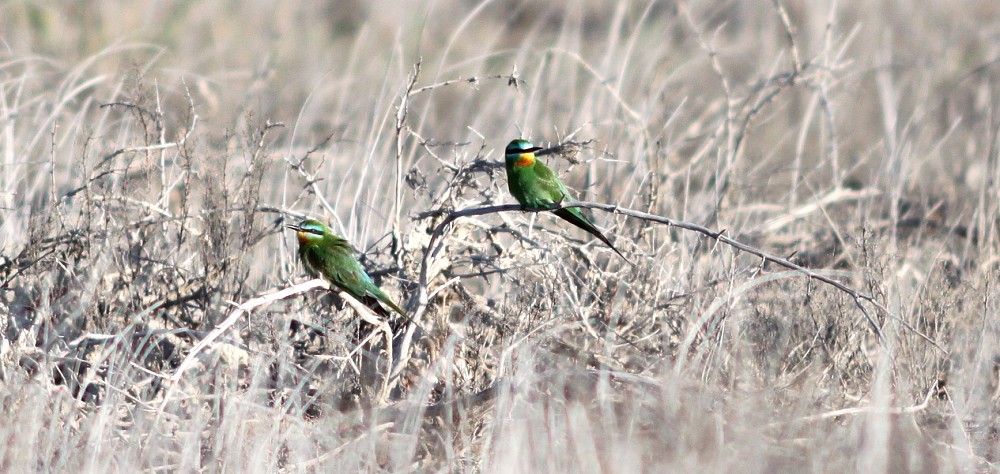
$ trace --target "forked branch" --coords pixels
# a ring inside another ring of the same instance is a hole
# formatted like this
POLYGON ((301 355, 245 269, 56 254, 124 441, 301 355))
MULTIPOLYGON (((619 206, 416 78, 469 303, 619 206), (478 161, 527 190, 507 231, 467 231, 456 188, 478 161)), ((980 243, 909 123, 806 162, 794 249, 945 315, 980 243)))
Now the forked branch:
MULTIPOLYGON (((237 305, 227 318, 216 326, 190 350, 182 362, 166 380, 168 387, 160 407, 160 412, 169 403, 174 389, 187 370, 197 363, 198 355, 220 336, 231 327, 245 314, 256 308, 317 288, 330 289, 330 285, 325 279, 317 278, 284 289, 266 294, 237 305)), ((391 330, 386 322, 380 320, 366 307, 346 292, 340 291, 339 295, 366 321, 374 325, 386 336, 386 350, 388 359, 387 370, 391 369, 393 365, 391 330)), ((387 373, 383 378, 382 386, 378 393, 381 400, 387 400, 389 389, 388 382, 389 378, 387 373)))

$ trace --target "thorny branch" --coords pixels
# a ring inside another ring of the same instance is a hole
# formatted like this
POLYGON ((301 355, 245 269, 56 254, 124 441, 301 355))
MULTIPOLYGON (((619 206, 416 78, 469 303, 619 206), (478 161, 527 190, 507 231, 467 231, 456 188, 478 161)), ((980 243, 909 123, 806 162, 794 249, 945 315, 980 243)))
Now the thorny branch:
POLYGON ((566 201, 543 209, 526 209, 518 204, 497 205, 462 209, 450 212, 434 230, 421 264, 416 299, 417 307, 412 316, 415 320, 419 320, 425 310, 429 300, 428 283, 428 270, 430 263, 443 247, 443 237, 451 224, 458 218, 511 211, 543 212, 564 208, 589 208, 636 218, 696 232, 741 251, 761 258, 763 262, 772 263, 801 273, 809 278, 833 287, 851 297, 882 344, 887 342, 881 328, 870 314, 863 302, 867 302, 883 313, 892 317, 901 323, 904 327, 920 337, 942 352, 947 352, 932 339, 901 319, 895 316, 883 305, 876 301, 874 297, 860 292, 836 280, 794 263, 786 259, 772 255, 760 249, 740 242, 726 236, 725 230, 715 231, 701 225, 696 224, 620 207, 616 205, 582 201, 566 201))
POLYGON ((482 80, 497 79, 506 80, 508 86, 513 87, 518 91, 520 86, 525 84, 525 81, 519 77, 515 66, 511 73, 507 75, 497 74, 499 75, 475 76, 471 76, 467 78, 454 79, 430 85, 415 89, 410 88, 407 92, 407 96, 412 96, 438 88, 460 83, 465 83, 477 88, 482 80))

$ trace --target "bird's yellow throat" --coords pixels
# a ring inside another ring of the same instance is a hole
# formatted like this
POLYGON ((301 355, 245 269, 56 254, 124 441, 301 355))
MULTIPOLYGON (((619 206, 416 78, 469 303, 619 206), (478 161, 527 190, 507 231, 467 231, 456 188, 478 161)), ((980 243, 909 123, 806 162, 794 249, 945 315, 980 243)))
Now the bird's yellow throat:
POLYGON ((534 153, 521 153, 518 158, 514 165, 516 167, 526 167, 534 165, 536 160, 535 159, 534 153))
POLYGON ((297 231, 296 234, 298 241, 300 245, 305 245, 311 242, 315 237, 314 235, 303 231, 297 231))

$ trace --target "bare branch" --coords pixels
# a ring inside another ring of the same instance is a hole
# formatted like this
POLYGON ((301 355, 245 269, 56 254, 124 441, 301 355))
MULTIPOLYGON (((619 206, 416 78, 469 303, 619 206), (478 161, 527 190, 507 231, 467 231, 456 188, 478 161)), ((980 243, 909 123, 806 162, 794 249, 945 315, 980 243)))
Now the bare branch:
MULTIPOLYGON (((288 288, 267 294, 238 305, 223 322, 219 324, 191 349, 185 358, 168 380, 173 383, 180 380, 186 370, 193 365, 198 354, 206 347, 238 321, 242 315, 257 307, 277 301, 319 287, 329 288, 329 283, 325 280, 317 278, 288 288)), ((170 396, 164 396, 164 406, 168 401, 170 396)))
POLYGON ((546 208, 538 209, 526 209, 517 204, 512 204, 462 209, 451 212, 445 218, 434 230, 421 264, 416 299, 417 307, 413 314, 414 320, 419 320, 425 310, 432 293, 428 291, 428 271, 429 265, 443 247, 442 238, 451 224, 459 218, 486 214, 515 211, 534 212, 544 212, 564 208, 589 208, 636 218, 696 232, 749 254, 757 256, 764 261, 797 271, 811 279, 833 287, 850 296, 882 343, 887 342, 881 329, 862 302, 868 302, 881 312, 894 318, 906 328, 920 337, 942 352, 947 352, 931 338, 893 314, 871 296, 860 292, 836 280, 794 263, 786 259, 772 255, 760 249, 727 237, 724 230, 716 231, 700 225, 625 208, 610 204, 581 201, 567 201, 546 208))

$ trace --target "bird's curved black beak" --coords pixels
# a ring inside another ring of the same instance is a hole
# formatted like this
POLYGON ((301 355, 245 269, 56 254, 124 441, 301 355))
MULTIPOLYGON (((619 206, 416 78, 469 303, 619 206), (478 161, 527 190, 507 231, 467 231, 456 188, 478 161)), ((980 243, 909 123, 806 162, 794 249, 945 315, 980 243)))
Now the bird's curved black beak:
POLYGON ((284 227, 288 229, 300 232, 304 231, 304 229, 298 225, 294 224, 286 224, 284 227))
POLYGON ((535 146, 521 151, 521 153, 531 153, 542 150, 545 148, 543 147, 535 146))

